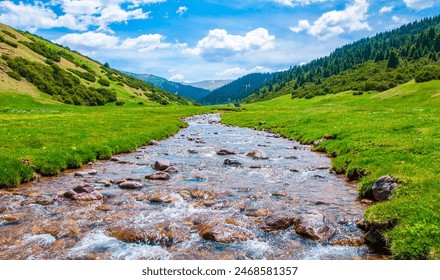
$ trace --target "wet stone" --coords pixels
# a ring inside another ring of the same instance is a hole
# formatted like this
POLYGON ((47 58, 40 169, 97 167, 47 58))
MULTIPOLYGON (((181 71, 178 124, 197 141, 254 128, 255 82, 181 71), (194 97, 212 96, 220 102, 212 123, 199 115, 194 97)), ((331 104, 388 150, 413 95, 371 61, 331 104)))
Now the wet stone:
POLYGON ((193 154, 198 154, 198 151, 190 149, 189 151, 188 149, 188 153, 193 154))
POLYGON ((123 189, 138 189, 143 187, 144 186, 140 183, 135 181, 125 181, 127 182, 123 182, 118 185, 123 189))
POLYGON ((103 198, 102 194, 98 192, 95 188, 89 185, 80 185, 71 190, 68 191, 63 194, 64 197, 69 199, 82 201, 86 201, 99 200, 103 198))
POLYGON ((0 213, 2 213, 6 211, 8 209, 4 206, 0 205, 0 213))
POLYGON ((160 144, 161 143, 155 140, 151 140, 149 144, 155 146, 159 146, 160 144))
POLYGON ((254 150, 246 154, 247 156, 252 158, 255 159, 268 159, 268 155, 262 151, 258 150, 254 150))
POLYGON ((74 175, 76 177, 84 177, 88 175, 88 173, 86 172, 75 172, 74 175))
POLYGON ((110 206, 106 205, 99 205, 101 206, 97 206, 95 209, 99 211, 103 211, 106 212, 111 210, 112 208, 110 206))
POLYGON ((270 212, 268 209, 261 208, 259 209, 249 209, 244 212, 244 213, 246 216, 257 217, 268 216, 270 212))
POLYGON ((228 149, 219 149, 221 150, 217 150, 216 153, 218 155, 235 155, 236 153, 235 151, 228 149))
POLYGON ((155 169, 159 171, 163 171, 170 167, 171 165, 170 161, 166 160, 157 160, 154 164, 154 169, 155 169))
POLYGON ((240 161, 232 159, 226 159, 223 164, 225 165, 234 166, 239 166, 243 164, 240 161))
POLYGON ((217 242, 222 243, 226 243, 241 242, 249 240, 253 238, 253 236, 242 228, 229 224, 227 224, 222 221, 214 221, 209 223, 205 223, 194 228, 203 239, 217 242))
POLYGON ((296 233, 314 240, 318 240, 321 242, 327 242, 329 238, 331 238, 335 233, 334 229, 330 225, 326 217, 322 214, 314 210, 311 210, 299 216, 296 223, 295 230, 296 233))
POLYGON ((121 162, 121 159, 117 157, 112 157, 111 156, 110 161, 117 162, 121 162))
POLYGON ((262 229, 266 231, 271 231, 284 230, 288 228, 294 224, 295 218, 290 216, 278 215, 268 216, 264 221, 264 224, 262 225, 262 229))
POLYGON ((172 166, 168 167, 168 168, 164 170, 164 172, 169 173, 177 173, 179 172, 177 168, 173 166, 172 166))
POLYGON ((163 203, 168 204, 174 202, 172 201, 176 201, 176 198, 168 194, 162 193, 157 193, 148 196, 148 200, 151 202, 158 203, 163 203))
POLYGON ((384 176, 380 178, 373 184, 372 189, 373 195, 375 200, 380 202, 383 201, 389 200, 392 192, 398 185, 397 181, 393 178, 389 176, 384 176))
POLYGON ((166 172, 160 171, 158 171, 150 175, 147 175, 145 178, 149 180, 162 180, 160 181, 170 180, 171 178, 170 174, 166 172))

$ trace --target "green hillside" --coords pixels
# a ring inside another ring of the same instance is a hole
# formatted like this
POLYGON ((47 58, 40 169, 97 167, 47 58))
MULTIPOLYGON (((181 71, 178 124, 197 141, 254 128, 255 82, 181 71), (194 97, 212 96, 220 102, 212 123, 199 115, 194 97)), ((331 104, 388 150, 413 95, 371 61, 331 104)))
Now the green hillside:
POLYGON ((287 95, 268 101, 243 106, 246 110, 234 113, 223 114, 222 120, 227 124, 267 129, 290 138, 300 139, 302 143, 310 143, 327 135, 330 140, 320 142, 315 149, 333 156, 333 170, 359 181, 359 193, 368 197, 372 185, 380 176, 389 175, 398 179, 400 184, 390 201, 376 204, 367 210, 366 217, 368 222, 380 224, 385 222, 396 225, 384 233, 393 257, 399 259, 440 259, 440 188, 439 181, 440 159, 440 95, 440 81, 418 83, 412 81, 401 86, 380 93, 372 91, 361 95, 351 91, 309 99, 293 99, 287 95))
POLYGON ((244 101, 251 102, 269 99, 287 94, 291 94, 293 98, 311 98, 315 96, 338 93, 342 91, 351 90, 359 91, 361 93, 373 90, 378 91, 384 91, 412 80, 427 81, 440 78, 440 65, 438 61, 440 57, 440 15, 411 23, 394 30, 378 34, 373 37, 363 39, 337 49, 328 56, 314 60, 307 64, 293 67, 287 71, 276 74, 272 80, 261 88, 248 96, 244 101))
POLYGON ((165 105, 170 103, 183 104, 191 104, 188 100, 159 88, 153 86, 97 62, 61 46, 56 45, 30 33, 18 31, 0 23, 0 77, 2 81, 0 88, 0 92, 12 92, 32 94, 36 95, 43 93, 50 95, 54 101, 61 102, 67 104, 96 106, 118 101, 118 105, 127 102, 153 102, 165 105))

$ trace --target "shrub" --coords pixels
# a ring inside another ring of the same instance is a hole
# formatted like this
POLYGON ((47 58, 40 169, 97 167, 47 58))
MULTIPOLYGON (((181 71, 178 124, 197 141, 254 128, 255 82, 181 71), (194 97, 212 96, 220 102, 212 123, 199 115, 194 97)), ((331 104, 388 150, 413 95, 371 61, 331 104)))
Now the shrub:
POLYGON ((36 42, 31 42, 19 41, 19 42, 35 52, 47 58, 56 62, 60 62, 61 58, 58 52, 49 47, 45 44, 41 42, 35 41, 36 42))
POLYGON ((116 101, 115 105, 116 104, 118 106, 122 106, 126 103, 123 101, 116 101))
POLYGON ((6 30, 1 30, 2 32, 15 39, 17 39, 16 35, 6 30))
POLYGON ((100 78, 99 80, 98 78, 98 83, 102 85, 107 87, 110 86, 110 82, 108 80, 100 78))
POLYGON ((364 92, 362 91, 357 91, 353 92, 354 97, 355 96, 359 96, 364 94, 364 92))
POLYGON ((13 71, 8 71, 7 74, 8 76, 18 81, 22 80, 21 79, 20 75, 17 73, 13 71))

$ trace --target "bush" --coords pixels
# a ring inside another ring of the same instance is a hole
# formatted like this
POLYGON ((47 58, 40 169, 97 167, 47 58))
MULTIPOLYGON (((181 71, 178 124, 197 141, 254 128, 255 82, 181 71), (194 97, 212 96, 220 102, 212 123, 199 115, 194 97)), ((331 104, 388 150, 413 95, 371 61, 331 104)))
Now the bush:
POLYGON ((0 37, 0 42, 3 42, 15 48, 19 47, 18 46, 17 44, 4 38, 1 34, 0 37))
POLYGON ((13 71, 8 71, 7 74, 8 76, 18 81, 22 80, 21 79, 20 75, 17 73, 13 71))
POLYGON ((88 72, 84 72, 73 69, 67 69, 71 72, 74 73, 78 76, 86 80, 94 83, 96 80, 95 76, 92 74, 88 72))
POLYGON ((116 103, 116 106, 122 106, 126 103, 123 101, 116 101, 115 105, 116 103))
POLYGON ((359 96, 364 94, 364 92, 362 91, 357 91, 353 92, 354 97, 355 96, 359 96))
POLYGON ((2 32, 15 39, 17 39, 16 35, 6 30, 1 30, 2 32))
POLYGON ((110 82, 108 80, 100 78, 99 80, 98 78, 98 83, 102 85, 107 87, 110 86, 110 82))

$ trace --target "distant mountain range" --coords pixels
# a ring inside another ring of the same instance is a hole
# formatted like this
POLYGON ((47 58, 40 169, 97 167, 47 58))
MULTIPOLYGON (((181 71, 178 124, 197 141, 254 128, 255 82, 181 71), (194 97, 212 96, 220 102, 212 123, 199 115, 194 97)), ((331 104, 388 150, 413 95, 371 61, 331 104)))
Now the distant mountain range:
POLYGON ((164 78, 157 76, 149 74, 144 74, 126 73, 134 77, 153 85, 175 94, 189 98, 198 101, 202 99, 211 93, 211 91, 202 88, 170 81, 164 78))
POLYGON ((233 81, 234 80, 207 80, 205 81, 196 82, 192 83, 188 83, 188 85, 190 85, 194 87, 196 87, 204 89, 211 91, 215 90, 233 81))

